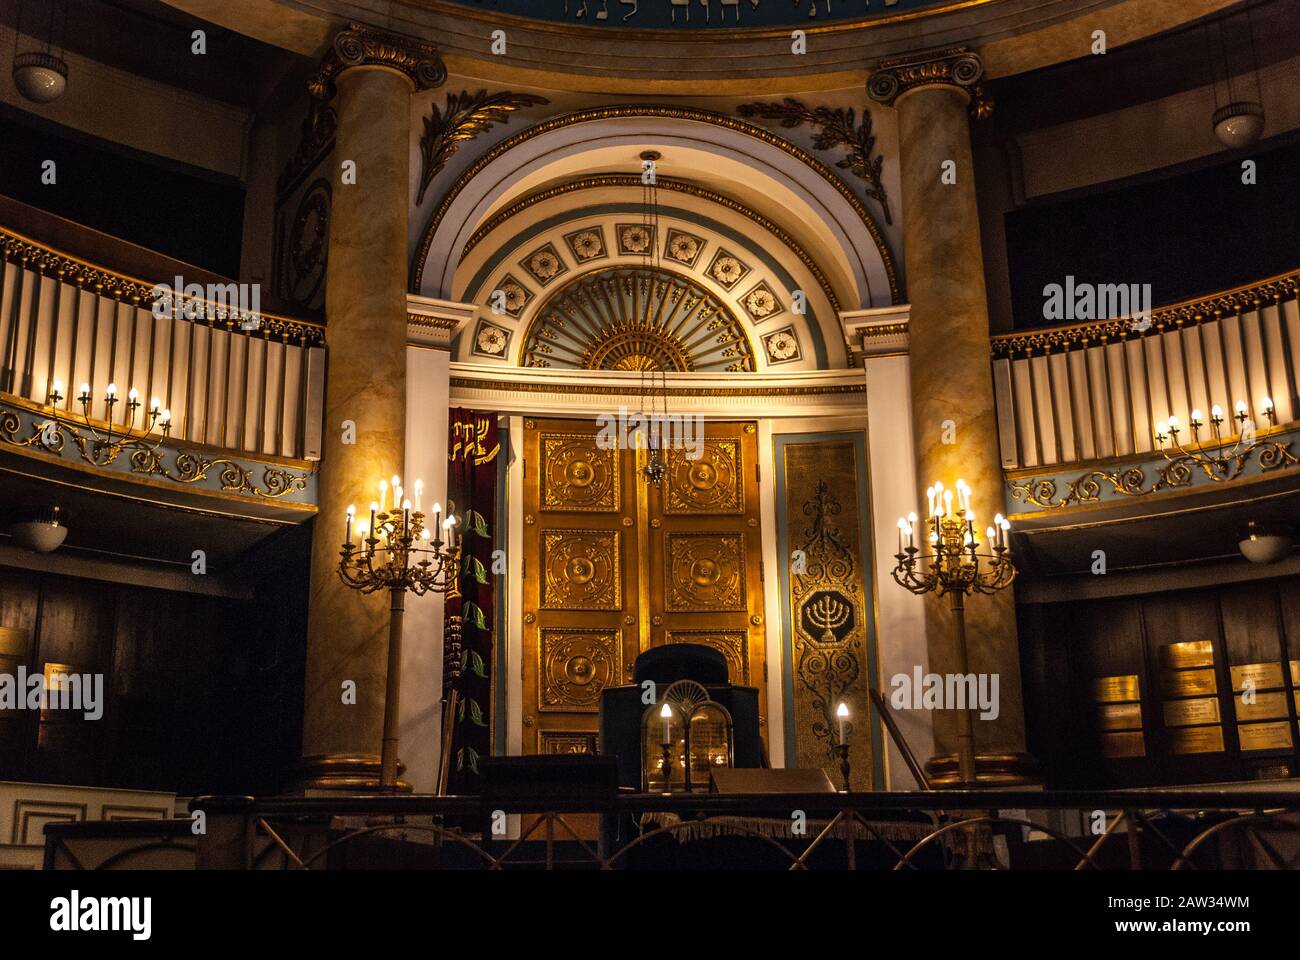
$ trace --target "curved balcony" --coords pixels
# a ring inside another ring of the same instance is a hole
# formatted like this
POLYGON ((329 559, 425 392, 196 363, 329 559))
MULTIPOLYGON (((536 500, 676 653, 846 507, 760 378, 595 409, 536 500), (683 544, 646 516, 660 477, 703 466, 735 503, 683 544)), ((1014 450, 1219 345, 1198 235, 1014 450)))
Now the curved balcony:
POLYGON ((299 523, 315 513, 315 461, 319 459, 325 335, 321 324, 262 311, 258 291, 5 199, 0 199, 0 464, 11 504, 55 502, 84 511, 102 509, 102 495, 109 495, 127 512, 162 506, 207 518, 240 518, 265 531, 267 524, 299 523), (154 403, 169 412, 169 430, 162 436, 162 416, 149 416, 154 403), (128 410, 127 393, 137 390, 141 406, 134 415, 128 410), (118 402, 105 403, 112 383, 118 402), (90 402, 80 399, 85 384, 90 402))
MULTIPOLYGON (((1127 317, 1000 335, 992 341, 994 382, 1009 515, 1030 548, 1027 573, 1098 573, 1097 558, 1104 555, 1111 568, 1150 572, 1152 590, 1161 585, 1158 570, 1189 561, 1223 561, 1197 575, 1211 583, 1253 575, 1234 549, 1248 521, 1291 524, 1300 516, 1300 399, 1300 271, 1152 311, 1148 318, 1127 317)), ((1277 575, 1296 567, 1295 556, 1274 566, 1277 575)), ((1032 596, 1027 579, 1020 593, 1032 596)))

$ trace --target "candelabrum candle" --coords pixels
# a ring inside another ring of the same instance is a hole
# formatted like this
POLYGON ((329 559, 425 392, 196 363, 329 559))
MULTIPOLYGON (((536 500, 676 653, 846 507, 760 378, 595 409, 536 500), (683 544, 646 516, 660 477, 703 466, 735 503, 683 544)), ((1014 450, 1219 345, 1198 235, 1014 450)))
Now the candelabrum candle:
POLYGON ((661 709, 660 715, 663 721, 663 726, 662 745, 668 746, 672 743, 671 732, 671 722, 672 712, 669 704, 664 703, 661 709))
POLYGON ((846 729, 849 716, 849 711, 846 704, 841 701, 838 706, 836 712, 838 723, 838 730, 839 744, 844 745, 847 741, 847 731, 846 729))
POLYGON ((423 483, 422 479, 417 478, 414 485, 415 503, 415 508, 417 512, 422 512, 422 503, 423 483))

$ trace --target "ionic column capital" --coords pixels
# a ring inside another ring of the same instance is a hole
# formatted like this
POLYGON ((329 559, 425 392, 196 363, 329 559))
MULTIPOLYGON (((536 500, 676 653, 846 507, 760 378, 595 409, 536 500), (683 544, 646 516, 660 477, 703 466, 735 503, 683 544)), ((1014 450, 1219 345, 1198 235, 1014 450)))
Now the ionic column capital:
POLYGON ((984 96, 981 83, 984 73, 982 61, 978 54, 964 47, 954 47, 885 61, 876 67, 868 81, 867 90, 872 99, 886 106, 894 106, 898 99, 916 89, 927 86, 950 86, 966 93, 974 104, 977 116, 988 116, 993 106, 984 96))
POLYGON ((328 101, 334 97, 336 77, 350 68, 364 66, 387 67, 408 76, 416 92, 441 86, 447 78, 447 71, 438 50, 431 44, 354 22, 335 36, 333 45, 310 82, 309 88, 314 98, 328 101))

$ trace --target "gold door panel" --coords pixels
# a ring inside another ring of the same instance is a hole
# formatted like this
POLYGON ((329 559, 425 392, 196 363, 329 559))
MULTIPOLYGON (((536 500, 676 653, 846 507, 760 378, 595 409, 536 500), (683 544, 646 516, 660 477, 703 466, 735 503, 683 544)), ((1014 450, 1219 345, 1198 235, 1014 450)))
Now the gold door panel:
POLYGON ((593 436, 581 434, 543 434, 539 445, 541 456, 541 509, 545 511, 585 512, 619 512, 621 476, 618 449, 599 449, 593 436))
POLYGON ((543 579, 542 608, 576 610, 621 610, 623 591, 620 568, 620 532, 576 529, 557 529, 543 531, 541 559, 543 579))
POLYGON ((760 687, 760 712, 765 717, 765 667, 755 438, 753 424, 709 423, 700 458, 691 460, 682 449, 665 450, 665 477, 659 487, 647 484, 638 473, 646 452, 596 446, 597 426, 593 421, 526 419, 524 449, 524 748, 527 753, 585 752, 595 740, 600 693, 608 686, 630 683, 632 662, 642 650, 666 642, 695 642, 717 649, 726 657, 732 683, 760 687))

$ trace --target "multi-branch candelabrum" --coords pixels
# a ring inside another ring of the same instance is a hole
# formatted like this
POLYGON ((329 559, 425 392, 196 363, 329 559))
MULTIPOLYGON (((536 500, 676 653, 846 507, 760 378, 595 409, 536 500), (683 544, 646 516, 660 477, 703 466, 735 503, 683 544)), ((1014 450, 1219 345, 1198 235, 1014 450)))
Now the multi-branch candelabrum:
MULTIPOLYGON (((1016 574, 1007 542, 1008 521, 999 514, 985 532, 986 540, 981 543, 971 505, 971 488, 962 480, 956 481, 956 506, 953 491, 938 483, 927 489, 929 508, 920 548, 916 544, 918 519, 915 513, 899 520, 899 548, 893 573, 895 581, 916 595, 929 593, 950 598, 960 673, 970 673, 964 617, 966 595, 996 593, 1011 584, 1016 574)), ((963 786, 976 787, 973 707, 969 704, 957 714, 959 775, 963 786)))
POLYGON ((399 476, 392 477, 393 507, 387 507, 388 482, 379 481, 381 499, 370 504, 370 521, 356 521, 354 506, 347 509, 346 536, 340 555, 339 574, 345 584, 366 594, 388 589, 390 596, 390 621, 381 760, 381 787, 395 788, 397 781, 397 724, 399 703, 401 648, 405 594, 447 593, 458 577, 460 551, 456 535, 456 518, 450 515, 443 521, 440 503, 433 506, 432 530, 426 526, 426 516, 421 509, 423 482, 416 480, 414 510, 409 499, 404 499, 399 476))
MULTIPOLYGON (((1235 403, 1233 418, 1238 424, 1236 441, 1231 448, 1225 448, 1221 427, 1226 419, 1220 406, 1212 405, 1208 425, 1210 435, 1208 447, 1200 435, 1207 425, 1200 409, 1192 409, 1188 429, 1191 435, 1191 448, 1186 447, 1179 435, 1185 432, 1176 415, 1155 424, 1154 435, 1158 448, 1169 463, 1183 462, 1200 466, 1211 480, 1230 480, 1239 473, 1243 458, 1257 446, 1255 423, 1250 417, 1246 402, 1240 400, 1235 403)), ((1272 399, 1265 396, 1260 409, 1271 425, 1276 425, 1276 413, 1272 399)))
POLYGON ((56 422, 66 423, 84 457, 95 466, 106 466, 114 462, 124 449, 134 447, 152 454, 170 434, 171 411, 162 407, 158 398, 153 398, 148 411, 142 414, 143 406, 136 388, 129 389, 125 403, 127 417, 120 432, 114 430, 114 410, 121 402, 116 384, 109 383, 102 401, 105 407, 105 427, 102 431, 91 421, 90 412, 93 401, 89 384, 83 382, 76 400, 83 410, 79 419, 58 408, 64 399, 63 384, 57 379, 50 384, 48 401, 56 422), (90 434, 88 439, 79 432, 84 427, 90 434))

